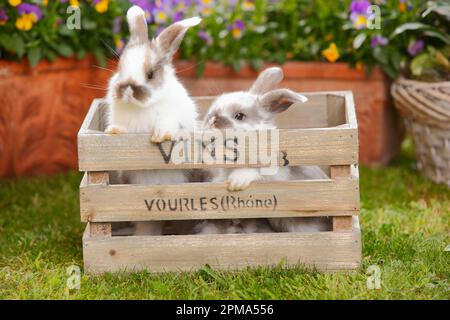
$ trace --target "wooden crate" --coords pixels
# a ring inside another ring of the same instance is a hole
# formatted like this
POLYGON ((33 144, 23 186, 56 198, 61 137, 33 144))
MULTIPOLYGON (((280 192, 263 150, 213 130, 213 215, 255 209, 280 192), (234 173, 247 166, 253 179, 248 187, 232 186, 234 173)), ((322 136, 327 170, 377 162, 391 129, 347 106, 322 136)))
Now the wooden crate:
MULTIPOLYGON (((283 261, 288 265, 302 264, 325 271, 350 270, 358 267, 361 260, 361 240, 358 216, 359 212, 358 137, 353 97, 351 92, 306 93, 309 99, 307 103, 294 105, 278 118, 280 154, 278 160, 280 165, 320 165, 328 173, 329 179, 254 183, 249 189, 239 192, 228 192, 225 183, 189 183, 174 185, 127 185, 110 183, 109 171, 122 170, 227 167, 261 166, 261 164, 249 164, 248 160, 218 165, 207 165, 202 162, 174 164, 167 156, 173 143, 166 142, 159 146, 150 142, 150 134, 132 134, 111 135, 103 133, 105 125, 105 106, 101 100, 94 101, 78 134, 79 171, 86 171, 80 186, 80 204, 81 220, 88 223, 83 238, 83 248, 85 271, 94 273, 110 271, 147 269, 152 272, 194 270, 208 264, 215 268, 235 269, 247 266, 274 265, 283 261), (313 217, 328 216, 332 217, 332 230, 325 232, 237 234, 197 235, 130 236, 112 236, 112 223, 127 221, 292 217, 313 217), (175 208, 148 206, 152 199, 181 204, 175 208), (253 198, 254 206, 227 206, 222 203, 245 201, 253 198)), ((214 98, 209 97, 196 98, 202 116, 214 98)), ((245 152, 254 152, 251 147, 245 146, 245 152)))

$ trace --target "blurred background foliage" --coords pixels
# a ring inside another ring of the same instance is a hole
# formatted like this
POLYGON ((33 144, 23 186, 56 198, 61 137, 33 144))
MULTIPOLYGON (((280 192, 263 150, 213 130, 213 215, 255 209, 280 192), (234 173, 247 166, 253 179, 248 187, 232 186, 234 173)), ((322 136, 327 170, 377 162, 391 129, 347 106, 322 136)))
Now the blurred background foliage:
MULTIPOLYGON (((403 70, 409 70, 411 59, 426 52, 440 52, 439 60, 443 66, 448 65, 449 50, 444 48, 450 44, 450 11, 448 1, 400 0, 339 0, 335 1, 321 0, 116 0, 42 0, 36 1, 0 0, 0 57, 4 59, 21 59, 25 57, 33 67, 42 59, 55 60, 58 56, 83 58, 86 53, 93 53, 101 65, 106 65, 106 58, 114 55, 113 50, 120 54, 127 40, 128 31, 124 17, 127 9, 134 4, 139 5, 146 13, 151 35, 155 36, 166 26, 183 18, 198 15, 204 17, 201 25, 188 33, 180 51, 180 58, 197 60, 198 74, 202 73, 206 61, 218 61, 239 70, 247 63, 256 69, 261 68, 264 62, 282 63, 288 60, 309 61, 347 62, 356 68, 370 71, 373 66, 378 65, 393 79, 403 70), (66 23, 75 12, 73 8, 80 8, 81 29, 70 30, 66 23), (377 20, 380 28, 376 27, 377 20)), ((428 63, 424 57, 416 63, 416 75, 422 63, 428 63)))

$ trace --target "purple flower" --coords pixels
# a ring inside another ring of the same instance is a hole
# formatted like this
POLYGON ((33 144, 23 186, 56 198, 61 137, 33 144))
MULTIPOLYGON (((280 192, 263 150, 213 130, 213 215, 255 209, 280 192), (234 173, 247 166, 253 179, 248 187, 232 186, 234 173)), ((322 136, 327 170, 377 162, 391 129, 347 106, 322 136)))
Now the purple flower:
POLYGON ((367 0, 353 0, 350 5, 350 19, 356 29, 362 29, 367 27, 367 20, 368 20, 370 16, 368 12, 368 9, 371 3, 367 0))
POLYGON ((199 38, 203 40, 204 40, 207 45, 211 45, 213 41, 212 37, 211 36, 208 32, 201 30, 198 33, 199 38))
POLYGON ((9 18, 4 9, 0 9, 0 25, 5 24, 8 20, 9 18))
POLYGON ((233 24, 229 25, 227 28, 228 31, 230 31, 233 37, 233 38, 238 39, 242 37, 243 31, 245 27, 244 23, 242 20, 238 19, 239 20, 235 20, 233 24))
POLYGON ((388 39, 380 35, 375 35, 377 36, 372 37, 371 42, 371 47, 374 48, 380 45, 380 46, 384 46, 388 44, 388 39))
POLYGON ((144 12, 146 16, 146 19, 148 23, 152 22, 152 12, 155 8, 156 6, 153 2, 153 0, 151 4, 149 0, 130 0, 131 3, 140 7, 144 12))
POLYGON ((367 0, 353 0, 350 5, 350 12, 353 13, 365 15, 367 12, 368 7, 370 6, 370 2, 367 0))
POLYGON ((416 56, 417 55, 423 51, 425 46, 425 42, 422 40, 417 40, 415 41, 410 43, 407 49, 408 53, 412 56, 416 56))
POLYGON ((113 33, 117 34, 120 33, 121 29, 122 17, 119 16, 115 18, 113 22, 113 33))
POLYGON ((34 14, 36 18, 36 21, 39 21, 41 18, 42 17, 41 12, 38 6, 33 4, 25 3, 21 3, 17 8, 18 11, 20 15, 27 14, 34 14))
POLYGON ((182 20, 184 13, 182 11, 179 11, 175 12, 172 18, 173 22, 176 22, 182 20))

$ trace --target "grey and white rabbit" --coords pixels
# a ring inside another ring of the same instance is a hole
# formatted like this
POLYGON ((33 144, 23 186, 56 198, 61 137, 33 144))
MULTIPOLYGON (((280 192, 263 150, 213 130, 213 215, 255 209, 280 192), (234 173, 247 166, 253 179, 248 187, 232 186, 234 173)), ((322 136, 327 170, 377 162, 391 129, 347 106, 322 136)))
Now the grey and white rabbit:
MULTIPOLYGON (((109 107, 107 133, 116 134, 129 132, 138 133, 152 133, 151 142, 158 143, 176 138, 181 131, 194 131, 197 116, 197 107, 184 87, 176 77, 176 73, 172 65, 172 57, 178 48, 188 28, 199 24, 201 19, 197 17, 187 19, 174 23, 161 32, 156 39, 148 39, 148 29, 144 11, 139 6, 132 6, 127 13, 127 20, 130 32, 130 39, 120 58, 117 71, 110 80, 107 95, 107 100, 109 107)), ((182 183, 188 181, 187 174, 184 170, 140 170, 121 172, 121 183, 144 184, 165 184, 182 183)), ((136 224, 135 234, 162 234, 163 222, 141 222, 136 224)))
MULTIPOLYGON (((227 128, 250 130, 248 129, 276 129, 275 119, 276 115, 287 110, 293 104, 306 102, 307 98, 288 89, 275 89, 284 77, 281 68, 274 67, 265 70, 260 74, 250 90, 223 94, 215 100, 205 117, 204 122, 204 128, 228 129, 227 128)), ((309 179, 328 179, 327 175, 317 166, 299 166, 297 167, 280 167, 275 175, 262 175, 260 169, 256 168, 216 169, 211 172, 213 176, 212 182, 227 182, 229 191, 238 191, 246 189, 254 181, 279 181, 309 179)), ((272 218, 267 220, 275 231, 283 232, 324 231, 329 229, 329 219, 317 218, 272 218)), ((249 220, 250 228, 243 226, 243 230, 254 230, 255 222, 250 219, 244 219, 240 221, 249 220)), ((213 229, 210 224, 204 223, 207 229, 213 229)), ((198 231, 203 234, 203 229, 198 231)))

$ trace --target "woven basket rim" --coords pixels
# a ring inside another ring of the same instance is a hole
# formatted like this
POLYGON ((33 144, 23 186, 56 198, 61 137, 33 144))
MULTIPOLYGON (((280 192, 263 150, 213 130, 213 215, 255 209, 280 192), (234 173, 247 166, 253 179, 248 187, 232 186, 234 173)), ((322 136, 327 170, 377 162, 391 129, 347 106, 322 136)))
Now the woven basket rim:
POLYGON ((408 83, 412 85, 429 86, 450 86, 450 81, 442 81, 430 82, 422 81, 406 78, 403 76, 399 76, 395 81, 403 82, 408 83))
POLYGON ((413 119, 426 124, 443 128, 450 128, 450 81, 434 82, 426 82, 408 79, 400 77, 391 85, 391 93, 394 99, 395 105, 404 117, 413 119), (443 103, 435 103, 440 100, 445 102, 443 103), (445 87, 445 90, 439 90, 445 87))

